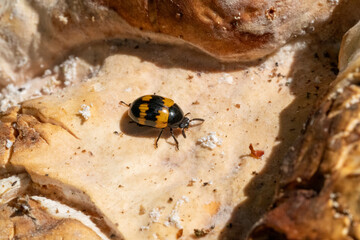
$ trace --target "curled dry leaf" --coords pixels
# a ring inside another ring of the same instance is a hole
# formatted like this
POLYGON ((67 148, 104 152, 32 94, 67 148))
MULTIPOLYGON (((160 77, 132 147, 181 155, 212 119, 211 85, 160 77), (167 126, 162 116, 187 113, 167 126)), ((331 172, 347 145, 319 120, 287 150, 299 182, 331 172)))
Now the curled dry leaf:
POLYGON ((261 158, 264 154, 264 151, 260 150, 256 150, 254 149, 252 144, 250 144, 249 146, 250 152, 251 150, 250 156, 251 156, 257 159, 261 158))

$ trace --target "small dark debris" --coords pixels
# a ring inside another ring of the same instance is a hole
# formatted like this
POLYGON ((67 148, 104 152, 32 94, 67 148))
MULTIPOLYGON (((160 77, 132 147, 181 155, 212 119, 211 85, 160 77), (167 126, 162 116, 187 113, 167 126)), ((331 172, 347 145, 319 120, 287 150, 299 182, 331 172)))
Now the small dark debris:
POLYGON ((337 75, 339 72, 338 68, 334 67, 333 66, 330 70, 335 74, 333 75, 337 75))
POLYGON ((330 58, 330 55, 326 50, 323 54, 324 57, 326 58, 330 58))
POLYGON ((176 237, 178 240, 181 236, 182 238, 183 233, 183 229, 179 229, 176 235, 176 237))
POLYGON ((209 229, 194 229, 194 233, 195 237, 200 238, 206 236, 210 231, 214 229, 214 226, 213 226, 209 229))

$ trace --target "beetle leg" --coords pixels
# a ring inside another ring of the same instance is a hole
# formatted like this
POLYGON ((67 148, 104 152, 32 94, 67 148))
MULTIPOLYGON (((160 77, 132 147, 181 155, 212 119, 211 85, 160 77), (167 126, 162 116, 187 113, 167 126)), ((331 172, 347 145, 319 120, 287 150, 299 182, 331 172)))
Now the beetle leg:
POLYGON ((155 148, 159 147, 158 146, 158 141, 161 136, 164 129, 165 128, 161 129, 160 133, 157 138, 155 144, 155 148))
POLYGON ((176 149, 179 150, 179 144, 176 138, 173 133, 173 129, 171 128, 170 128, 170 132, 176 144, 176 149))
POLYGON ((120 101, 119 104, 123 104, 129 107, 130 107, 131 104, 128 104, 123 101, 120 101))
POLYGON ((186 128, 182 128, 182 134, 184 138, 186 138, 185 129, 186 128))

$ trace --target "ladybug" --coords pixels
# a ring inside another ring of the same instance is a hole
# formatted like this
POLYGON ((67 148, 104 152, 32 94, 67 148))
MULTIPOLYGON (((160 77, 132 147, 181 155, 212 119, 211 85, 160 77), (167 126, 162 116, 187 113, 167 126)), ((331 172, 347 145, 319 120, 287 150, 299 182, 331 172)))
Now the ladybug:
POLYGON ((156 140, 155 145, 156 149, 158 146, 158 141, 166 127, 170 127, 170 132, 176 144, 176 149, 179 150, 179 145, 177 140, 173 133, 174 128, 182 128, 182 134, 186 139, 185 130, 189 127, 189 123, 193 121, 199 121, 203 122, 205 120, 201 118, 196 118, 190 119, 185 116, 191 113, 184 114, 180 107, 171 99, 156 95, 145 95, 137 99, 130 104, 128 104, 122 101, 120 103, 124 104, 129 107, 128 114, 132 121, 136 123, 141 126, 147 126, 157 128, 161 130, 156 140))

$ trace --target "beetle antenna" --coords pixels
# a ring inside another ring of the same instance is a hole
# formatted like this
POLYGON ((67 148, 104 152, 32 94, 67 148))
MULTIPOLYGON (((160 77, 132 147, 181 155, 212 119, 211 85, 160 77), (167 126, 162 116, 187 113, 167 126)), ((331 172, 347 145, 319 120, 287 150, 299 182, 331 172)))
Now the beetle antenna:
POLYGON ((201 118, 194 118, 190 120, 190 122, 195 121, 199 121, 204 122, 205 120, 201 118))
POLYGON ((190 112, 187 113, 183 116, 186 117, 188 115, 190 115, 190 112))
POLYGON ((129 107, 130 107, 130 104, 125 103, 124 101, 120 101, 119 104, 123 104, 129 107))

